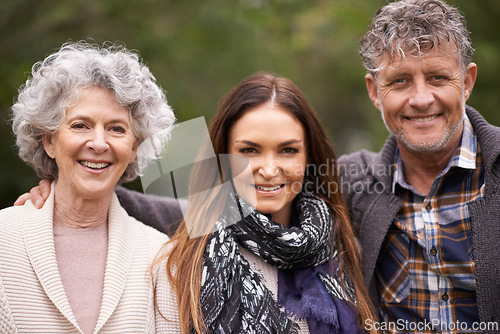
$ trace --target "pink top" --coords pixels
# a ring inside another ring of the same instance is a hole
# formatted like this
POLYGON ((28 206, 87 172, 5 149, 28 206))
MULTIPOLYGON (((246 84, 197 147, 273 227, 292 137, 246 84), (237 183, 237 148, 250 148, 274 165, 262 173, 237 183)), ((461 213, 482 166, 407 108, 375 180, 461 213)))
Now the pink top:
POLYGON ((58 226, 54 226, 54 231, 55 249, 60 276, 67 296, 73 312, 80 327, 84 333, 93 333, 98 319, 103 293, 104 280, 108 243, 108 235, 107 224, 102 224, 101 226, 93 228, 73 228, 58 226))

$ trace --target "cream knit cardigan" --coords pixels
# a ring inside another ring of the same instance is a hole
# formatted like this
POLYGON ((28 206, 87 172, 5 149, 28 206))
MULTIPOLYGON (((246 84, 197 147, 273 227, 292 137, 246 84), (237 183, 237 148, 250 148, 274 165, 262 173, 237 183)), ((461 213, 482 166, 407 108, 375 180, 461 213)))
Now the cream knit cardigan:
MULTIPOLYGON (((0 333, 12 334, 17 333, 82 333, 70 306, 62 284, 57 265, 53 232, 54 188, 52 184, 51 195, 42 209, 38 210, 28 201, 24 206, 7 208, 0 211, 0 333)), ((152 283, 147 271, 160 246, 168 240, 167 236, 131 218, 119 204, 117 197, 113 194, 108 217, 108 250, 101 307, 94 333, 155 333, 155 313, 152 283)))

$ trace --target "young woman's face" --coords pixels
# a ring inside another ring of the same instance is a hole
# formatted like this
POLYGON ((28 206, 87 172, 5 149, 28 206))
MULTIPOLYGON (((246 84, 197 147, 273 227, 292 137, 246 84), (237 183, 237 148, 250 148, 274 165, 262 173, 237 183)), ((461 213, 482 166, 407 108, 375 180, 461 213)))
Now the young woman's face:
POLYGON ((243 184, 239 182, 235 183, 237 192, 245 199, 245 194, 251 194, 250 198, 256 196, 256 208, 260 213, 271 214, 274 221, 289 226, 293 200, 300 191, 303 183, 307 160, 305 132, 301 123, 293 117, 291 113, 272 103, 267 103, 249 110, 234 124, 229 133, 228 150, 230 154, 238 154, 248 158, 252 172, 253 180, 243 184))

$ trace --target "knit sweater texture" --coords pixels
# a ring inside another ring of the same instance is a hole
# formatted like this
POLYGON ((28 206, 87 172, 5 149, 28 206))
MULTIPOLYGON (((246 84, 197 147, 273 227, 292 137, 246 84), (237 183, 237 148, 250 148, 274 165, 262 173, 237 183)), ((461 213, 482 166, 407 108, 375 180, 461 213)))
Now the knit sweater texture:
MULTIPOLYGON (((10 207, 0 211, 0 333, 10 334, 19 333, 82 333, 67 297, 59 273, 54 244, 53 225, 54 197, 54 186, 51 195, 42 209, 37 210, 29 200, 24 206, 10 207)), ((148 274, 148 269, 162 244, 168 240, 167 236, 150 227, 145 225, 130 217, 120 205, 117 198, 113 195, 108 214, 108 244, 103 293, 98 319, 93 333, 155 333, 155 310, 152 280, 148 274)))

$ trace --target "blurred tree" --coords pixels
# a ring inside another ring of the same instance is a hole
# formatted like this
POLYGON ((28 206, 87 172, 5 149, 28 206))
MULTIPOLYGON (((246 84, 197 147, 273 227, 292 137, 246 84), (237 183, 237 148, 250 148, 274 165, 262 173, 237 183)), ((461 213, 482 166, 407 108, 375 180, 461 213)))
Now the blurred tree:
MULTIPOLYGON (((118 41, 139 52, 168 94, 168 98, 180 122, 202 115, 209 120, 215 109, 219 98, 245 77, 259 70, 266 70, 291 78, 299 85, 319 114, 339 153, 345 153, 364 148, 378 150, 388 135, 378 113, 372 106, 365 91, 362 63, 358 54, 359 39, 367 28, 377 8, 385 4, 386 0, 236 0, 141 0, 66 1, 56 0, 1 0, 0 6, 0 140, 3 144, 0 150, 0 208, 11 205, 16 197, 37 183, 38 179, 30 167, 26 166, 17 156, 11 129, 8 123, 9 112, 18 88, 27 78, 32 65, 67 41, 91 38, 100 43, 104 41, 118 41)), ((499 72, 500 38, 495 31, 499 31, 500 3, 496 0, 469 1, 464 0, 448 0, 465 12, 477 51, 473 59, 479 65, 479 77, 474 91, 469 102, 484 114, 492 123, 500 125, 500 115, 494 110, 500 101, 496 76, 499 72)), ((140 190, 140 183, 136 181, 127 185, 140 190)))

